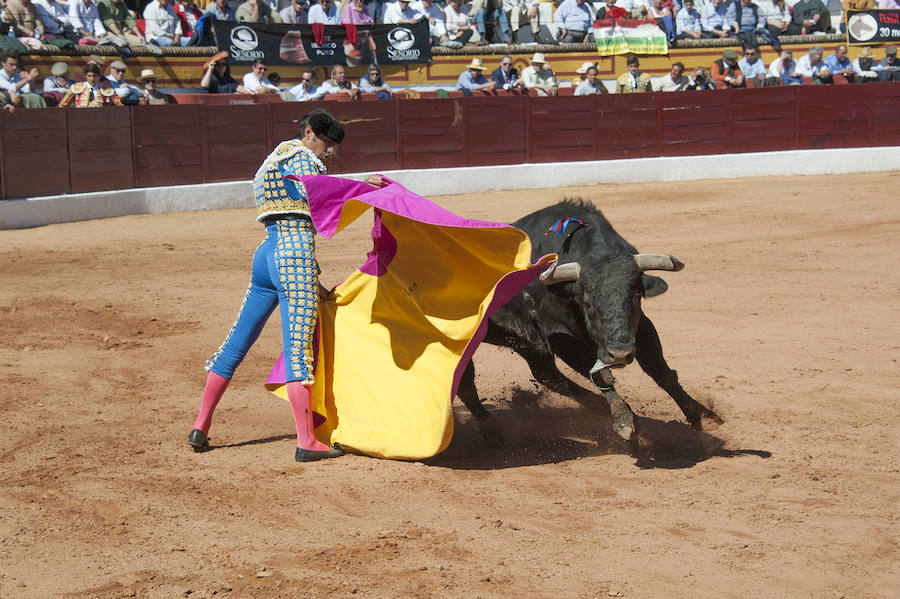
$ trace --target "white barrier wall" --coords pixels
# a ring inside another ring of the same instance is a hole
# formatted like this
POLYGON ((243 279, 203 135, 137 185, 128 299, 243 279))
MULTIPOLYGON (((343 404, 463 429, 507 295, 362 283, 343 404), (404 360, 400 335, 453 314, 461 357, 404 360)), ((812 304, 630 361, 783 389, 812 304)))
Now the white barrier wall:
MULTIPOLYGON (((858 173, 900 170, 900 147, 879 147, 773 152, 703 156, 642 158, 603 161, 527 164, 496 166, 387 171, 383 173, 419 194, 429 196, 496 190, 529 189, 584 185, 708 179, 719 173, 748 177, 858 173)), ((254 205, 249 181, 199 185, 145 188, 0 201, 0 229, 25 228, 63 222, 115 217, 124 215, 250 207, 254 205)), ((349 178, 363 178, 369 173, 340 175, 349 178)))

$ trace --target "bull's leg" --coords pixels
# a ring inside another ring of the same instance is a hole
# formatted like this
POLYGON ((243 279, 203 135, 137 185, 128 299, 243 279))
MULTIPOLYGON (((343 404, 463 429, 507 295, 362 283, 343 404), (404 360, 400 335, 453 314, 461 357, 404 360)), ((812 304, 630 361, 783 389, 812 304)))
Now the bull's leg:
POLYGON ((698 430, 709 430, 723 423, 721 418, 687 394, 678 382, 677 373, 668 366, 664 358, 658 334, 653 324, 646 316, 642 314, 638 326, 635 347, 636 358, 641 368, 664 390, 671 396, 680 408, 691 425, 698 430))
POLYGON ((482 404, 478 396, 475 381, 474 363, 470 360, 460 380, 457 394, 463 403, 476 419, 479 429, 489 446, 496 448, 504 446, 507 442, 501 428, 482 404))

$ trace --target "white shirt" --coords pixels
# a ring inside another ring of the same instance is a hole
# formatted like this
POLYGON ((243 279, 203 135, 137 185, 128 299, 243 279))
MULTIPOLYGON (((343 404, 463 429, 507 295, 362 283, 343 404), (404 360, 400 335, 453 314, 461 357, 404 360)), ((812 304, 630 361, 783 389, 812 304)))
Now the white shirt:
POLYGON ((249 92, 256 92, 262 88, 269 88, 273 90, 278 90, 278 88, 269 81, 267 76, 260 80, 252 71, 243 76, 243 87, 249 92))
MULTIPOLYGON (((339 87, 331 83, 330 79, 322 83, 319 89, 323 95, 332 93, 336 93, 341 92, 344 88, 339 87)), ((350 89, 356 89, 357 86, 350 81, 350 89)))
POLYGON ((67 85, 65 86, 59 86, 56 82, 56 78, 53 76, 49 76, 44 79, 43 86, 43 92, 65 92, 71 85, 73 82, 66 77, 67 85))
POLYGON ((11 76, 7 75, 6 71, 0 68, 0 89, 10 92, 16 91, 14 92, 21 94, 30 92, 30 83, 23 84, 17 91, 15 86, 22 78, 21 72, 17 71, 11 76))
POLYGON ((440 37, 446 34, 445 17, 444 13, 433 1, 429 8, 426 8, 424 4, 421 0, 417 0, 409 6, 417 15, 417 17, 423 17, 434 20, 434 24, 429 22, 429 32, 432 37, 440 37))
POLYGON ((70 0, 68 7, 68 12, 69 22, 74 29, 83 29, 90 32, 96 36, 102 36, 107 33, 100 20, 98 10, 96 4, 89 0, 86 7, 83 0, 70 0))
POLYGON ((503 0, 503 8, 505 12, 509 12, 517 8, 521 11, 524 11, 531 8, 534 5, 539 3, 539 0, 503 0))
POLYGON ((824 60, 820 60, 816 65, 811 65, 809 54, 806 54, 796 61, 795 75, 803 77, 814 77, 825 65, 824 60))
MULTIPOLYGON (((783 73, 783 61, 779 55, 779 58, 773 61, 770 65, 768 71, 768 75, 773 77, 780 78, 783 73)), ((797 62, 792 59, 791 66, 792 71, 796 73, 797 62)))
POLYGON ((385 6, 383 17, 383 23, 388 24, 395 24, 399 23, 401 19, 410 20, 416 20, 420 14, 408 4, 407 5, 405 10, 401 10, 401 8, 399 0, 395 0, 395 1, 385 6))
POLYGON ((295 97, 297 101, 301 102, 319 99, 325 94, 321 86, 312 86, 308 91, 303 88, 302 82, 292 88, 288 91, 295 97))
POLYGON ((340 14, 334 3, 331 3, 327 15, 319 2, 311 6, 308 13, 307 21, 309 24, 318 23, 329 25, 337 25, 341 24, 341 19, 340 14))
POLYGON ((290 5, 282 9, 278 14, 284 24, 307 24, 308 11, 302 9, 299 14, 295 12, 294 7, 290 5))
POLYGON ((181 23, 174 11, 173 7, 168 3, 164 10, 157 0, 152 0, 145 8, 143 12, 143 17, 145 21, 145 31, 146 39, 149 41, 162 37, 168 37, 173 38, 182 35, 181 23))

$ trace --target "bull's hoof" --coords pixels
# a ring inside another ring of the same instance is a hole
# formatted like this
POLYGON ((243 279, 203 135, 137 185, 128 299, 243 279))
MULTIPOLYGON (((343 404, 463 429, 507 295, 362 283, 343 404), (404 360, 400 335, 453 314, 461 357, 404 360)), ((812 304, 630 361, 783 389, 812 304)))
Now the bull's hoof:
POLYGON ((723 424, 724 420, 711 411, 707 410, 704 413, 692 420, 691 424, 694 429, 700 431, 707 431, 712 430, 723 424))
POLYGON ((634 414, 629 410, 628 410, 616 415, 613 421, 613 429, 620 437, 626 441, 631 440, 635 432, 635 425, 634 414))
POLYGON ((478 428, 488 446, 492 449, 500 449, 507 446, 508 442, 502 429, 493 418, 489 417, 482 420, 478 421, 478 428))
POLYGON ((198 429, 193 429, 188 438, 188 442, 192 447, 195 452, 203 452, 209 450, 209 440, 207 435, 198 429))

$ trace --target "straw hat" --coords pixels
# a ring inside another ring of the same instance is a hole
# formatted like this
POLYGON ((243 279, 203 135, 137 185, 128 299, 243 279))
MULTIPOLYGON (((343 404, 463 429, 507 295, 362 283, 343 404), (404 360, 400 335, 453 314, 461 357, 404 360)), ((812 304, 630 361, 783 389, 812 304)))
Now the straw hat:
POLYGON ((55 62, 51 67, 50 71, 52 76, 66 76, 69 70, 68 65, 64 62, 55 62))
POLYGON ((595 62, 585 61, 575 72, 579 74, 586 74, 589 68, 597 68, 597 64, 595 62))
POLYGON ((148 80, 156 80, 157 77, 153 69, 142 69, 140 76, 138 78, 138 82, 144 83, 148 80))
POLYGON ((535 52, 531 60, 532 63, 538 63, 545 64, 546 62, 545 58, 543 53, 539 52, 535 52))
POLYGON ((482 59, 477 57, 473 58, 470 64, 465 67, 468 69, 484 70, 487 68, 483 66, 482 59))
POLYGON ((871 47, 863 47, 860 53, 859 58, 867 58, 874 59, 874 54, 871 47))

